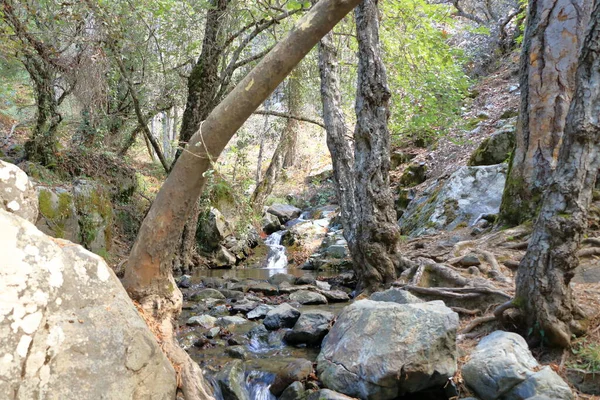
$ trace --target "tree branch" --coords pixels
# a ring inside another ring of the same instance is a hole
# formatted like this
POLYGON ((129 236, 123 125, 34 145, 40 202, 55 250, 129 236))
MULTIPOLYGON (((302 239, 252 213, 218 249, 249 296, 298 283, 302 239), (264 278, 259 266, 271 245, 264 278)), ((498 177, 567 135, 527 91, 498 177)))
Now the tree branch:
POLYGON ((255 110, 254 114, 260 115, 280 117, 282 118, 293 119, 298 121, 305 122, 317 125, 322 128, 326 128, 323 123, 309 118, 303 117, 298 116, 287 113, 267 110, 255 110))

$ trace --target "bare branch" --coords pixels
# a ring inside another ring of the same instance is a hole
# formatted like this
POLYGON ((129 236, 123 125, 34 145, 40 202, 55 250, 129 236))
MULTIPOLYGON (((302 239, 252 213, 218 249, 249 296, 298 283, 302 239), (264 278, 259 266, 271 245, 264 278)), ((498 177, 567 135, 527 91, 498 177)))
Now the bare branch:
POLYGON ((298 116, 287 113, 280 112, 267 110, 256 110, 253 114, 271 116, 292 119, 317 125, 321 127, 321 128, 325 128, 324 123, 309 118, 298 116))

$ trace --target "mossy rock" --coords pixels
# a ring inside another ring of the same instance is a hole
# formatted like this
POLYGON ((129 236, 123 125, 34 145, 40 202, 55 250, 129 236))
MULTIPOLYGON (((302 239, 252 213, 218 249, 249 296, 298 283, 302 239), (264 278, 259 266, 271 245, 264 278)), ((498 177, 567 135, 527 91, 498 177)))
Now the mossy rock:
POLYGON ((513 125, 507 125, 494 133, 489 137, 484 140, 471 156, 468 165, 473 166, 494 165, 502 163, 509 159, 510 155, 513 150, 515 143, 515 130, 513 125))
POLYGON ((77 212, 72 194, 68 191, 62 188, 58 188, 52 189, 44 187, 38 187, 39 215, 36 225, 41 231, 51 236, 68 240, 76 243, 80 243, 80 230, 77 212))
POLYGON ((401 165, 406 163, 413 159, 416 155, 416 154, 409 153, 397 151, 393 152, 390 156, 390 169, 394 169, 401 165))
POLYGON ((80 235, 80 243, 89 250, 98 254, 102 253, 106 253, 110 250, 111 246, 113 231, 113 211, 108 190, 101 185, 92 181, 78 180, 74 184, 73 191, 77 213, 79 217, 80 235))
POLYGON ((399 181, 399 184, 404 187, 410 187, 418 185, 426 180, 426 176, 427 168, 424 163, 413 163, 406 168, 399 181))

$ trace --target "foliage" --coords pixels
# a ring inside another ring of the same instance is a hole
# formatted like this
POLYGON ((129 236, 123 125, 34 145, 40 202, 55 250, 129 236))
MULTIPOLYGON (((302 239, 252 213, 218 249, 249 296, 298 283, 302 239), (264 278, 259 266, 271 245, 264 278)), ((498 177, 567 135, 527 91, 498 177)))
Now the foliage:
POLYGON ((582 369, 594 373, 600 373, 600 343, 587 342, 583 341, 578 344, 577 346, 572 349, 573 354, 576 354, 577 360, 572 366, 578 369, 582 369))

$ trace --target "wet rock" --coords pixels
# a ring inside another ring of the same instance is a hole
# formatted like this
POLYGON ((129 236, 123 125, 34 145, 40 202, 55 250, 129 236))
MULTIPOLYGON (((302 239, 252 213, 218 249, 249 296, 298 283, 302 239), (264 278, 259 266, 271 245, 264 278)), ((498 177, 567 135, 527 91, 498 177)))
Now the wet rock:
POLYGON ((274 309, 274 307, 269 305, 261 304, 248 313, 247 316, 250 319, 260 319, 265 318, 270 311, 274 309))
POLYGON ((0 272, 0 291, 3 305, 0 314, 0 359, 1 366, 0 392, 3 398, 11 398, 18 391, 18 398, 28 399, 53 397, 59 399, 121 399, 124 393, 135 393, 138 398, 174 399, 177 387, 176 373, 148 327, 135 308, 121 283, 102 258, 70 242, 49 237, 38 230, 32 223, 0 208, 0 253, 3 257, 0 272))
POLYGON ((258 305, 259 303, 245 299, 244 300, 234 303, 231 307, 231 311, 235 313, 241 312, 242 313, 248 313, 255 309, 258 305))
POLYGON ((496 131, 489 137, 485 139, 473 153, 468 163, 469 166, 493 165, 502 163, 508 160, 510 154, 513 150, 515 141, 515 127, 511 124, 506 124, 505 126, 496 131))
POLYGON ((221 390, 224 400, 251 400, 248 392, 245 386, 245 368, 243 362, 240 360, 233 360, 225 365, 223 369, 220 372, 216 374, 215 379, 221 390))
POLYGON ((329 330, 330 324, 333 320, 334 316, 331 312, 323 311, 308 311, 303 313, 295 324, 292 330, 286 333, 284 340, 290 344, 294 345, 298 344, 319 345, 329 330))
POLYGON ((248 290, 253 292, 262 293, 266 295, 274 295, 278 294, 278 288, 266 282, 257 282, 248 285, 248 290))
POLYGON ((277 396, 281 395, 286 388, 295 381, 304 381, 313 371, 312 362, 305 359, 297 359, 292 361, 278 371, 274 381, 270 388, 270 392, 274 395, 277 396))
POLYGON ((380 292, 376 292, 371 295, 370 299, 374 301, 387 302, 392 302, 400 304, 410 304, 423 303, 423 301, 409 292, 407 291, 395 288, 393 288, 380 292))
POLYGON ((331 289, 331 285, 328 282, 322 281, 317 280, 316 283, 317 288, 321 290, 325 290, 326 291, 331 289))
POLYGON ((193 332, 189 332, 182 337, 178 340, 178 341, 181 347, 185 350, 192 348, 199 339, 199 337, 197 333, 193 332))
POLYGON ((224 304, 214 306, 209 312, 209 315, 216 317, 218 317, 225 316, 230 314, 228 309, 226 305, 224 304))
POLYGON ((538 395, 545 395, 554 399, 572 399, 573 395, 568 385, 549 367, 545 367, 540 370, 540 366, 529 350, 526 342, 519 334, 501 331, 495 331, 481 340, 467 362, 461 370, 466 384, 483 400, 508 399, 512 400, 529 398, 538 395))
POLYGON ((219 327, 216 327, 209 329, 205 334, 206 337, 212 339, 218 337, 221 329, 219 327))
POLYGON ((225 316, 217 319, 217 324, 220 326, 225 327, 231 325, 238 325, 248 323, 249 321, 242 317, 238 316, 225 316))
POLYGON ((332 290, 330 291, 321 291, 320 293, 325 296, 329 303, 330 302, 345 302, 350 300, 349 296, 346 292, 339 290, 332 290))
POLYGON ((219 289, 219 292, 223 294, 227 300, 228 299, 241 300, 245 298, 244 293, 240 291, 224 289, 219 289))
POLYGON ((278 400, 304 400, 306 397, 306 391, 303 384, 299 381, 295 381, 286 388, 281 395, 278 400))
POLYGON ((205 287, 208 288, 218 289, 224 287, 226 282, 225 279, 214 277, 204 277, 203 279, 202 277, 202 282, 205 287))
POLYGON ((243 345, 236 345, 225 348, 225 353, 231 357, 234 358, 242 360, 246 360, 248 357, 248 352, 243 345))
POLYGON ((32 223, 36 223, 38 216, 38 197, 35 189, 25 172, 15 165, 0 160, 0 209, 14 214, 32 223))
POLYGON ((279 218, 272 214, 268 213, 264 213, 261 222, 263 232, 269 235, 282 229, 282 226, 279 218))
POLYGON ((285 224, 289 220, 299 217, 302 211, 298 208, 288 204, 274 204, 268 208, 267 212, 279 218, 281 224, 285 224))
POLYGON ((464 166, 458 169, 449 177, 437 180, 431 185, 418 197, 411 201, 407 209, 398 222, 402 233, 413 237, 428 234, 432 234, 440 230, 453 230, 460 226, 472 226, 482 215, 498 214, 506 178, 507 164, 471 167, 464 166))
POLYGON ((272 285, 278 286, 282 283, 284 282, 292 284, 295 282, 296 278, 294 275, 282 273, 277 273, 268 278, 268 282, 272 285))
POLYGON ((329 389, 322 389, 318 391, 311 394, 307 397, 307 400, 356 400, 356 399, 337 392, 333 391, 329 389))
POLYGON ((190 295, 190 299, 193 301, 200 301, 208 299, 210 299, 225 300, 225 296, 220 292, 218 290, 214 289, 206 288, 208 289, 202 289, 195 292, 190 295))
POLYGON ((214 327, 215 326, 217 322, 217 318, 213 316, 207 315, 202 315, 198 316, 194 316, 188 319, 186 323, 189 326, 199 326, 205 329, 209 329, 214 327))
POLYGON ((414 304, 402 304, 364 300, 360 300, 345 308, 324 340, 317 360, 319 376, 325 386, 350 396, 386 400, 438 386, 444 386, 457 369, 456 332, 459 323, 458 315, 439 301, 414 304))
POLYGON ((187 275, 183 275, 177 280, 177 284, 179 288, 183 288, 185 289, 190 288, 191 284, 191 276, 187 275))
POLYGON ((295 282, 296 285, 315 285, 316 279, 311 275, 305 274, 305 275, 298 277, 295 282))
POLYGON ((283 303, 272 310, 268 312, 268 313, 263 322, 265 327, 270 330, 274 330, 285 327, 289 328, 293 327, 296 322, 300 316, 300 312, 286 303, 283 303))
POLYGON ((290 295, 290 300, 295 301, 299 303, 304 305, 313 304, 327 304, 327 300, 325 296, 319 293, 314 292, 306 290, 302 290, 295 292, 290 295))

